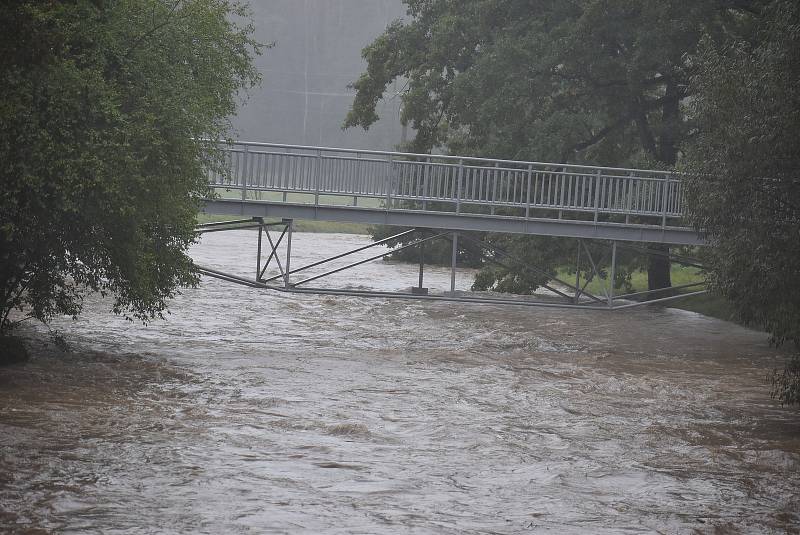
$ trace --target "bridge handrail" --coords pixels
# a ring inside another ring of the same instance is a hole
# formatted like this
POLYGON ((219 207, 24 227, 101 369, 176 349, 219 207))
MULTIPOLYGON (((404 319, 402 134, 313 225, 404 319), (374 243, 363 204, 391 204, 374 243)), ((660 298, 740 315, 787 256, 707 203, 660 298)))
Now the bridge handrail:
POLYGON ((388 211, 400 209, 461 213, 463 207, 477 207, 493 215, 498 208, 504 217, 585 220, 587 212, 595 223, 623 214, 627 225, 630 215, 641 219, 636 223, 667 228, 668 220, 679 220, 683 217, 684 191, 680 175, 667 171, 612 167, 395 152, 274 143, 202 140, 217 145, 227 154, 228 171, 209 171, 209 182, 212 187, 240 190, 242 202, 262 192, 283 193, 283 203, 288 202, 288 194, 312 195, 315 207, 340 203, 342 198, 350 198, 356 207, 359 198, 370 199, 373 207, 379 205, 388 211))
POLYGON ((495 159, 479 157, 431 154, 371 150, 300 145, 262 142, 217 140, 220 145, 236 146, 236 145, 312 151, 320 151, 344 153, 392 156, 447 160, 454 161, 473 161, 477 162, 515 164, 522 166, 532 165, 536 166, 565 167, 587 170, 611 171, 645 173, 664 176, 669 178, 677 175, 675 171, 655 170, 648 170, 633 168, 612 167, 577 164, 500 159, 495 159))
MULTIPOLYGON (((675 173, 654 170, 650 171, 608 167, 594 167, 579 165, 526 162, 519 161, 520 166, 529 166, 570 167, 591 170, 631 172, 666 173, 670 175, 665 179, 679 181, 674 177, 675 173)), ((249 151, 249 154, 284 156, 288 154, 297 157, 313 159, 317 158, 317 154, 256 151, 249 151)), ((395 160, 395 163, 399 163, 411 165, 429 165, 435 167, 447 166, 458 167, 458 163, 444 163, 429 161, 395 160)), ((357 158, 344 156, 326 155, 326 159, 333 160, 352 161, 378 163, 387 163, 384 159, 357 158)), ((516 168, 508 167, 490 167, 494 170, 519 172, 527 170, 521 167, 516 168)), ((562 171, 549 171, 565 176, 583 176, 587 173, 562 171)), ((658 178, 636 175, 637 180, 654 181, 662 181, 666 178, 658 178)), ((345 149, 323 148, 309 148, 308 150, 321 150, 339 152, 345 152, 345 149)), ((606 178, 630 178, 632 175, 622 175, 602 174, 606 178)), ((464 169, 484 169, 486 166, 470 165, 464 165, 464 169)), ((238 149, 234 147, 226 150, 237 153, 244 153, 245 149, 238 149)), ((400 154, 409 155, 409 153, 394 153, 390 152, 382 153, 371 151, 376 154, 396 155, 400 154)), ((513 162, 509 160, 491 160, 481 159, 479 160, 503 163, 513 162)), ((305 146, 286 146, 296 150, 306 150, 305 146)), ((429 155, 430 158, 439 158, 439 155, 429 155)), ((463 159, 472 161, 472 158, 464 157, 463 159)), ((358 152, 359 155, 365 152, 358 152)))

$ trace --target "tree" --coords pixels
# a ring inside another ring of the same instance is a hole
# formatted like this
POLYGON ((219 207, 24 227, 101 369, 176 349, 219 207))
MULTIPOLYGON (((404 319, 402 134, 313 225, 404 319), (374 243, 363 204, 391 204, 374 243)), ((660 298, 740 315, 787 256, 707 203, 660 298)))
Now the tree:
MULTIPOLYGON (((682 106, 693 93, 688 83, 692 68, 691 57, 703 37, 716 41, 746 29, 759 0, 719 0, 700 2, 677 0, 634 2, 627 0, 407 0, 409 22, 395 22, 363 52, 368 69, 354 84, 357 94, 344 126, 368 127, 378 119, 374 109, 390 83, 399 77, 408 80, 402 95, 402 121, 411 123, 417 135, 408 148, 420 153, 442 146, 454 153, 512 159, 671 168, 678 160, 680 144, 690 131, 682 106)), ((653 256, 648 267, 650 289, 670 287, 670 263, 661 256, 653 256)), ((530 250, 542 239, 515 237, 516 249, 530 250)), ((497 271, 502 278, 510 273, 497 271)))
MULTIPOLYGON (((713 289, 730 299, 743 321, 768 330, 777 345, 789 343, 800 353, 800 182, 800 5, 794 0, 775 0, 766 7, 753 41, 739 40, 724 47, 706 41, 695 61, 699 69, 691 84, 697 97, 691 103, 692 116, 698 128, 697 137, 687 146, 688 198, 692 218, 698 229, 706 234, 713 245, 708 254, 709 279, 713 289)), ((800 360, 796 357, 774 379, 774 394, 784 402, 800 404, 800 360)))
POLYGON ((144 320, 159 316, 178 287, 196 284, 197 276, 186 249, 194 242, 194 225, 201 198, 207 195, 207 170, 220 167, 221 159, 211 143, 201 139, 219 139, 230 129, 227 117, 235 111, 237 92, 259 81, 251 59, 261 48, 252 38, 252 27, 244 23, 246 8, 230 0, 73 0, 61 2, 22 0, 6 4, 0 22, 0 84, 4 90, 0 110, 0 320, 0 335, 12 328, 11 310, 19 310, 16 321, 29 316, 44 321, 56 314, 78 315, 85 293, 95 291, 115 296, 113 311, 144 320))

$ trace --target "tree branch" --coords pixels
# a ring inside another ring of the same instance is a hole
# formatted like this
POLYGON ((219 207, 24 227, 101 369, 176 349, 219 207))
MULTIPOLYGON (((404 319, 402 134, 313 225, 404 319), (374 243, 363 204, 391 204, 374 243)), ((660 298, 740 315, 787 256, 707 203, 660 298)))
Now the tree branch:
MULTIPOLYGON (((137 49, 142 42, 163 28, 169 25, 173 22, 174 18, 172 17, 183 0, 176 0, 169 9, 168 13, 166 15, 163 23, 155 25, 149 30, 133 40, 133 42, 128 50, 123 57, 128 58, 137 49)), ((153 16, 154 21, 155 23, 155 16, 153 16)))
POLYGON ((730 9, 747 12, 753 15, 760 16, 762 13, 762 9, 764 6, 764 2, 759 0, 719 0, 719 7, 722 9, 730 9))
POLYGON ((630 117, 627 115, 616 122, 601 129, 589 138, 572 146, 567 152, 578 152, 586 149, 602 140, 614 131, 630 121, 630 117))

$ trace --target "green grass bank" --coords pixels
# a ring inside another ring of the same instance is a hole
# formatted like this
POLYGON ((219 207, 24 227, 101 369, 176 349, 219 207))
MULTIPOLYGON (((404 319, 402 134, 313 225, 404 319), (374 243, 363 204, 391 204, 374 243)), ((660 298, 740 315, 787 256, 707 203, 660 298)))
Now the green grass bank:
MULTIPOLYGON (((695 312, 727 321, 738 322, 731 303, 726 299, 717 295, 706 294, 687 297, 666 303, 660 306, 685 310, 695 312)), ((701 271, 695 267, 673 264, 671 271, 671 278, 673 286, 679 286, 704 280, 701 271)), ((616 293, 628 293, 644 291, 648 288, 647 272, 642 270, 632 274, 630 282, 631 289, 615 290, 616 293)), ((602 295, 606 280, 594 278, 588 285, 586 290, 596 295, 602 295)), ((558 270, 558 278, 574 284, 575 280, 575 273, 565 268, 558 270)), ((703 285, 697 287, 678 289, 678 293, 690 293, 703 289, 703 285)), ((581 284, 585 283, 585 279, 581 278, 581 284)))

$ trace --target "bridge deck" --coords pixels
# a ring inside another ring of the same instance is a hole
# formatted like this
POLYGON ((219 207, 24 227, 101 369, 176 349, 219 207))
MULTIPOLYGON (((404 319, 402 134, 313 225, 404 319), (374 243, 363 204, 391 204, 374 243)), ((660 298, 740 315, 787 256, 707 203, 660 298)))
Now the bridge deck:
POLYGON ((221 196, 206 203, 207 213, 302 219, 311 219, 461 230, 486 231, 691 245, 703 244, 702 238, 683 222, 683 191, 680 179, 667 172, 616 168, 372 151, 245 142, 223 145, 225 172, 210 172, 209 182, 221 196))

